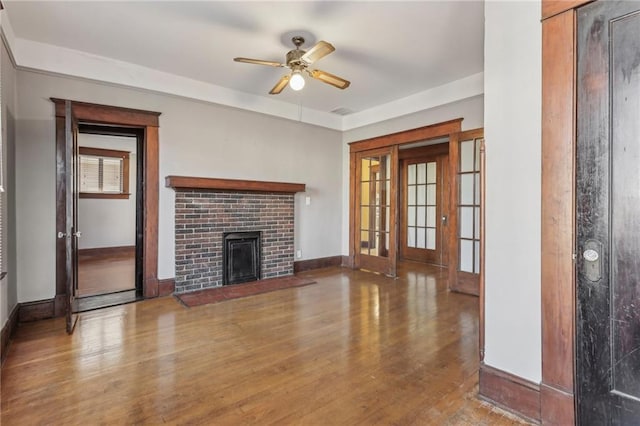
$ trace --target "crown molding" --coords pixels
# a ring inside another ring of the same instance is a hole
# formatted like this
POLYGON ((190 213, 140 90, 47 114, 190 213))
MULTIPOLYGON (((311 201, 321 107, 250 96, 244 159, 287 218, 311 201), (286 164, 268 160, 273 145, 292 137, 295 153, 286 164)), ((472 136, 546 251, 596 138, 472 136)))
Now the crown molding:
POLYGON ((134 64, 106 57, 44 43, 23 39, 15 36, 6 10, 0 10, 0 25, 3 38, 15 65, 19 69, 29 70, 56 75, 68 76, 121 86, 177 96, 251 111, 340 131, 345 131, 469 98, 483 93, 483 73, 477 74, 365 110, 344 116, 304 107, 291 103, 243 92, 134 64))
POLYGON ((484 93, 484 72, 476 74, 430 89, 359 112, 344 116, 342 130, 345 131, 406 115, 473 97, 484 93))

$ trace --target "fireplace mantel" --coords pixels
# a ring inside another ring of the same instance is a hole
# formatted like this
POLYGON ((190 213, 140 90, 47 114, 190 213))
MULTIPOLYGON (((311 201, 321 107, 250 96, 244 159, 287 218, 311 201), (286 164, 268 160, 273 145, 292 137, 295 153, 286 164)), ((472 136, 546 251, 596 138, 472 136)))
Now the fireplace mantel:
POLYGON ((306 188, 306 184, 294 183, 278 182, 243 180, 179 176, 166 176, 165 181, 165 187, 188 189, 203 189, 233 191, 260 192, 289 193, 305 192, 306 188))

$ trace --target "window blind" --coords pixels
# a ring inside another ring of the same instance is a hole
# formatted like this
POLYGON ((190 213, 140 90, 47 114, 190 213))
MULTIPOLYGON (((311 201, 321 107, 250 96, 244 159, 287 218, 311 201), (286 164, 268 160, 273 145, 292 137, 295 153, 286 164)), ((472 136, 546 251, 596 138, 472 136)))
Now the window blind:
POLYGON ((123 169, 122 164, 122 159, 114 158, 106 158, 101 158, 102 164, 102 192, 114 192, 118 193, 122 192, 123 169))
POLYGON ((80 192, 100 192, 100 173, 99 168, 100 158, 92 156, 80 156, 80 192))
POLYGON ((123 189, 124 171, 123 160, 120 158, 85 155, 80 155, 80 192, 93 193, 122 193, 123 189))

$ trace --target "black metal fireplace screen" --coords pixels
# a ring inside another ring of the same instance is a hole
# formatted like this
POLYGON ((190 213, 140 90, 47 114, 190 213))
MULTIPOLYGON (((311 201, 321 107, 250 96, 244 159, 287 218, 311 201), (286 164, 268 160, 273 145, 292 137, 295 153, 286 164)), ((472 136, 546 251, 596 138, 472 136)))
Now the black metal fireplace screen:
POLYGON ((223 240, 223 285, 235 284, 258 280, 260 279, 261 267, 261 231, 252 231, 250 232, 234 232, 224 233, 223 240))

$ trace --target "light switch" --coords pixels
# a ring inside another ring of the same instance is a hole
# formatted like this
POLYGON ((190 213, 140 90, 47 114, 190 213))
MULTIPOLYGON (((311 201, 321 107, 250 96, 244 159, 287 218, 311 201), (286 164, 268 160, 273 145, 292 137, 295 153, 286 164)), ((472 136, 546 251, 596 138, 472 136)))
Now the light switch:
POLYGON ((305 199, 305 204, 307 205, 311 205, 311 198, 310 196, 306 196, 305 199))

